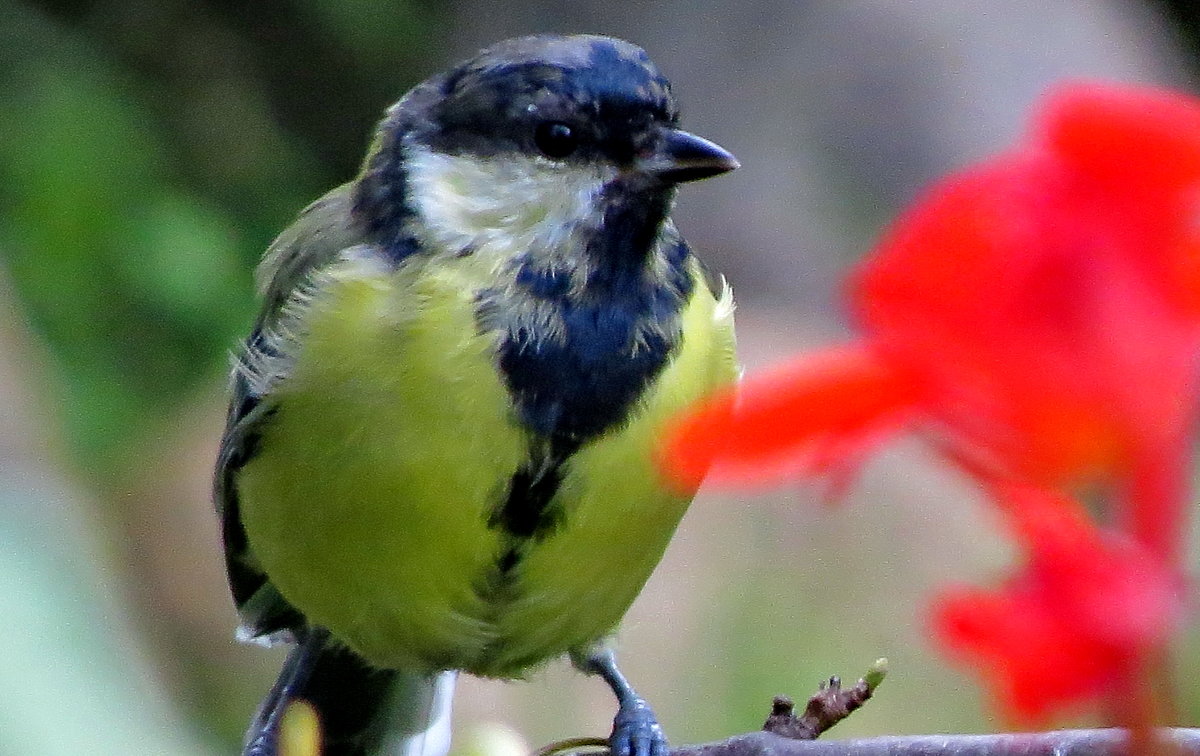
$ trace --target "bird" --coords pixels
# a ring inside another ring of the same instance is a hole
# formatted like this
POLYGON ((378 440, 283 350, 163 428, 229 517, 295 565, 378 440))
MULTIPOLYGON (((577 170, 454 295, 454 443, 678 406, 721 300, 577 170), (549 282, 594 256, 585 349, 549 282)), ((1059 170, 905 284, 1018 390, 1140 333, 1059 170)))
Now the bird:
POLYGON ((669 744, 652 710, 618 669, 609 638, 662 556, 695 491, 674 487, 655 471, 656 441, 677 411, 733 382, 737 376, 731 288, 699 262, 670 218, 678 185, 728 172, 739 164, 725 148, 680 128, 678 107, 668 81, 640 47, 608 36, 540 34, 502 41, 414 87, 383 115, 358 176, 316 200, 268 247, 256 275, 263 309, 233 359, 228 417, 219 449, 214 486, 230 590, 239 614, 238 639, 292 645, 280 675, 250 724, 243 747, 245 756, 276 755, 285 711, 302 700, 317 714, 325 756, 380 753, 428 756, 446 750, 449 691, 456 673, 514 680, 561 655, 608 684, 618 702, 609 744, 616 756, 665 756, 669 744))

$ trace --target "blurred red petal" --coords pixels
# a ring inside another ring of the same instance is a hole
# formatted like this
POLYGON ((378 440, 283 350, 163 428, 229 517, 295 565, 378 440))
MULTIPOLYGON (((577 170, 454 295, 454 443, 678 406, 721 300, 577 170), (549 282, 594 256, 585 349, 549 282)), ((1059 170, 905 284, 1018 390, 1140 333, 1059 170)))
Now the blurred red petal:
POLYGON ((882 434, 901 425, 909 416, 916 400, 912 386, 865 347, 850 346, 807 355, 743 381, 736 394, 724 394, 689 411, 675 421, 664 438, 662 463, 670 478, 682 487, 695 486, 712 466, 712 480, 726 483, 773 482, 790 475, 830 471, 843 461, 856 458, 882 434))
POLYGON ((1083 177, 1091 191, 1119 198, 1120 202, 1110 202, 1106 223, 1120 222, 1137 228, 1148 254, 1144 261, 1165 287, 1168 294, 1192 316, 1200 315, 1200 108, 1200 99, 1171 91, 1146 87, 1081 82, 1062 86, 1045 99, 1033 133, 1083 177))
POLYGON ((1192 463, 1192 444, 1186 436, 1176 439, 1165 438, 1159 450, 1150 449, 1135 464, 1119 495, 1115 497, 1113 517, 1119 528, 1142 546, 1171 564, 1182 564, 1185 558, 1186 541, 1188 536, 1187 517, 1191 504, 1189 497, 1192 463))
POLYGON ((1148 198, 1191 187, 1200 175, 1200 99, 1180 93, 1143 86, 1093 82, 1074 82, 1061 85, 1049 93, 1040 104, 1034 126, 1034 139, 1042 139, 1077 170, 1108 185, 1106 189, 1148 198))
POLYGON ((1019 483, 993 487, 1029 559, 1022 572, 995 591, 964 588, 947 591, 935 604, 932 620, 936 636, 947 651, 978 669, 1007 710, 1019 720, 1038 720, 1054 711, 1111 693, 1148 652, 1163 645, 1182 612, 1182 580, 1159 558, 1120 535, 1096 529, 1078 503, 1060 494, 1019 483))
POLYGON ((1078 502, 1063 494, 1020 484, 1011 484, 992 489, 1008 516, 1017 540, 1029 555, 1028 571, 1042 595, 1065 620, 1110 643, 1134 646, 1152 645, 1165 640, 1177 620, 1182 606, 1183 576, 1173 572, 1169 561, 1122 533, 1098 529, 1078 502))
POLYGON ((977 669, 1011 719, 1036 724, 1063 707, 1075 706, 1110 691, 1133 660, 1123 648, 1097 642, 1048 612, 1044 603, 1014 583, 1004 591, 992 593, 976 589, 947 590, 936 602, 931 613, 934 635, 949 653, 977 669))
POLYGON ((694 492, 705 478, 731 431, 733 407, 737 396, 733 388, 718 393, 681 413, 669 422, 659 446, 658 464, 670 484, 685 493, 694 492))
POLYGON ((925 409, 961 442, 988 451, 1015 473, 1053 484, 1124 475, 1139 456, 1190 423, 1194 405, 1178 398, 1191 395, 1199 327, 1168 302, 1141 260, 1148 237, 1145 225, 1120 223, 1120 213, 1080 186, 1079 176, 1050 154, 1030 150, 1003 156, 947 179, 896 224, 853 279, 852 294, 857 313, 886 360, 920 384, 929 402, 925 409))

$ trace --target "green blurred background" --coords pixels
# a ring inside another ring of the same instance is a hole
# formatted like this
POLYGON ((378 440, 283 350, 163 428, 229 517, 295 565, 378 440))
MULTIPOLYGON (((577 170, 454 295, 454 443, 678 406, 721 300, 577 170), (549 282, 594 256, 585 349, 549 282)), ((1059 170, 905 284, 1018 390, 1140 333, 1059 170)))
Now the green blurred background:
MULTIPOLYGON (((675 83, 689 127, 730 147, 745 165, 731 176, 686 189, 676 216, 690 241, 736 285, 744 359, 751 368, 848 332, 836 304, 837 280, 892 215, 938 174, 997 149, 1016 134, 1030 101, 1051 81, 1078 75, 1155 82, 1195 91, 1197 9, 1193 2, 918 1, 563 3, 547 0, 464 2, 343 0, 0 2, 0 755, 230 753, 281 662, 281 652, 237 646, 207 488, 222 420, 227 356, 255 313, 250 273, 261 251, 305 202, 353 175, 376 118, 411 84, 501 37, 546 30, 606 32, 642 43, 675 83)), ((844 735, 999 729, 974 683, 941 660, 926 641, 922 611, 935 586, 1000 575, 1010 554, 973 492, 912 446, 893 449, 870 464, 844 504, 829 508, 811 487, 753 495, 703 494, 619 636, 625 664, 678 743, 712 739, 759 726, 777 692, 803 697, 830 673, 855 677, 880 655, 891 658, 893 673, 878 699, 838 729, 844 735)), ((461 743, 507 728, 533 743, 584 733, 606 734, 612 706, 602 686, 555 662, 517 684, 463 680, 456 704, 461 743)), ((1193 632, 1179 643, 1180 721, 1200 722, 1200 652, 1193 632)))

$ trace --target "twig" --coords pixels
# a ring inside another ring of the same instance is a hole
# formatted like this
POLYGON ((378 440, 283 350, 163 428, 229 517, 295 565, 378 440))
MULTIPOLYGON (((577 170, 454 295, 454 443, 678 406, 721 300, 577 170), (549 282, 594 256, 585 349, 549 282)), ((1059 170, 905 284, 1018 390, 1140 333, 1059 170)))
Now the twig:
POLYGON ((822 682, 817 693, 810 697, 803 715, 798 718, 794 715, 794 705, 791 699, 784 696, 776 697, 773 702, 772 712, 764 724, 763 731, 789 738, 801 740, 814 740, 863 705, 872 695, 887 674, 887 659, 878 659, 862 679, 849 689, 842 689, 840 678, 831 676, 827 684, 822 682))

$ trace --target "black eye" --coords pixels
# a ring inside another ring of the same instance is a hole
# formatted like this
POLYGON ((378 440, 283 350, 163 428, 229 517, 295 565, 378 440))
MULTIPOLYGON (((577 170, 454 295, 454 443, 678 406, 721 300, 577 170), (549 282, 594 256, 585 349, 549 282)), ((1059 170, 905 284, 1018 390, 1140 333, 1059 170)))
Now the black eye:
POLYGON ((546 156, 555 159, 565 158, 576 150, 579 140, 575 130, 570 126, 561 122, 543 122, 537 126, 534 137, 536 146, 546 156))

